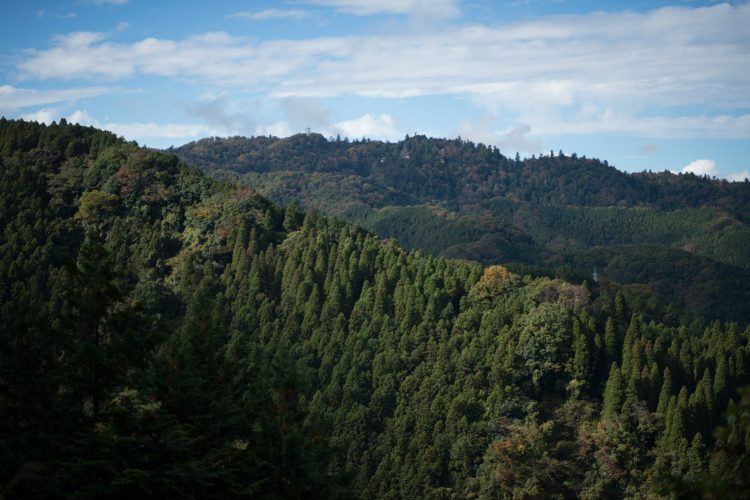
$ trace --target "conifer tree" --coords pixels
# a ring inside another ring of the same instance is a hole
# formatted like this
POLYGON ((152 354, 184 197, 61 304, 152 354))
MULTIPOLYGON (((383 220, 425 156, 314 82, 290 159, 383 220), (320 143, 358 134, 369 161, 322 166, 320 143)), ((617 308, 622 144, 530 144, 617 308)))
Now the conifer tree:
POLYGON ((726 358, 724 354, 719 354, 713 384, 713 392, 717 402, 720 406, 726 401, 727 395, 727 389, 728 379, 726 358))
POLYGON ((636 404, 640 400, 639 389, 639 381, 637 372, 633 371, 629 378, 625 392, 625 396, 621 411, 623 415, 629 415, 636 404))
POLYGON ((625 327, 626 318, 628 317, 628 313, 624 297, 619 289, 615 295, 614 304, 614 314, 616 325, 619 331, 623 331, 625 327))
POLYGON ((688 471, 687 475, 690 480, 694 480, 700 478, 704 471, 704 465, 705 443, 700 432, 694 435, 688 454, 688 471))
POLYGON ((70 366, 75 378, 80 378, 75 385, 84 388, 85 395, 92 404, 94 413, 98 413, 108 385, 112 383, 117 367, 116 359, 121 357, 125 332, 118 329, 118 323, 114 315, 114 305, 122 299, 122 293, 118 286, 109 253, 104 246, 104 242, 100 232, 90 227, 86 232, 77 257, 77 274, 78 282, 73 290, 69 290, 71 301, 74 305, 75 337, 72 347, 72 352, 68 354, 70 366))
POLYGON ((669 445, 672 450, 677 450, 681 445, 683 440, 687 439, 687 431, 688 407, 688 395, 687 388, 683 386, 679 394, 671 419, 668 441, 669 445))
POLYGON ((580 323, 576 318, 573 323, 573 349, 574 353, 573 360, 573 376, 582 382, 586 381, 588 377, 590 360, 590 351, 586 334, 582 330, 580 323))
POLYGON ((618 336, 613 318, 611 316, 607 318, 605 325, 604 339, 605 351, 605 361, 609 367, 614 362, 618 362, 621 351, 621 347, 618 341, 618 336))
POLYGON ((656 412, 663 417, 662 418, 666 419, 666 414, 671 396, 672 396, 672 387, 671 372, 668 366, 664 370, 663 382, 659 396, 656 412))
POLYGON ((301 216, 296 199, 293 199, 287 206, 285 210, 283 224, 283 228, 288 232, 295 230, 299 227, 301 216))
POLYGON ((615 418, 622 406, 623 400, 623 395, 621 375, 620 370, 616 363, 612 363, 608 380, 606 384, 603 403, 602 416, 606 418, 615 418))

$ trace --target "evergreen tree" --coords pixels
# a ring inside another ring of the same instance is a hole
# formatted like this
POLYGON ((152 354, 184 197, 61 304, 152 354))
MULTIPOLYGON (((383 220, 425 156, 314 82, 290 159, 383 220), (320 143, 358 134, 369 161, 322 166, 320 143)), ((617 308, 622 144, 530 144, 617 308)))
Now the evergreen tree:
POLYGON ((619 361, 619 356, 621 352, 621 347, 619 346, 618 339, 615 327, 615 323, 612 317, 608 317, 605 326, 604 340, 605 348, 605 360, 610 366, 611 363, 619 361))
POLYGON ((666 414, 671 396, 672 396, 672 387, 671 372, 667 366, 664 370, 663 383, 659 395, 658 404, 656 412, 664 418, 666 418, 666 414))
POLYGON ((582 330, 580 322, 576 319, 573 323, 573 364, 572 371, 574 377, 582 382, 586 382, 588 378, 590 359, 590 349, 588 343, 588 339, 586 335, 582 330))
POLYGON ((602 416, 606 418, 615 418, 618 414, 623 402, 623 396, 622 383, 620 371, 616 363, 612 363, 608 380, 607 381, 604 393, 602 416))
POLYGON ((284 216, 283 227, 286 231, 291 231, 295 230, 299 227, 302 214, 299 212, 297 200, 293 199, 287 206, 285 210, 284 216))
POLYGON ((722 404, 722 402, 726 401, 728 380, 726 359, 723 354, 719 354, 713 382, 713 392, 718 403, 718 404, 722 404))
POLYGON ((672 450, 678 450, 682 445, 684 440, 688 437, 687 434, 686 422, 688 418, 688 402, 687 389, 683 386, 678 396, 676 405, 671 416, 671 421, 669 427, 668 443, 672 450))

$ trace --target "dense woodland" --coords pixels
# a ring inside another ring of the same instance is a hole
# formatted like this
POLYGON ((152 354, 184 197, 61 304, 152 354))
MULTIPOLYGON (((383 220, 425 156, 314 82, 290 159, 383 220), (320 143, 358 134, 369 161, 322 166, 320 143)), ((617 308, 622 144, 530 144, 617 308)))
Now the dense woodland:
MULTIPOLYGON (((641 303, 644 296, 611 280, 581 281, 464 260, 451 260, 413 251, 339 219, 301 212, 295 202, 281 208, 241 184, 216 182, 171 154, 144 149, 98 130, 61 123, 48 126, 0 118, 0 496, 6 498, 232 498, 621 498, 668 497, 749 498, 750 394, 750 327, 719 317, 675 314, 670 304, 641 303)), ((715 194, 727 217, 744 220, 743 187, 695 179, 687 182, 715 194)), ((624 176, 621 185, 638 195, 638 177, 624 176)), ((607 167, 587 159, 593 171, 607 167)), ((655 195, 653 203, 672 203, 655 195)))
POLYGON ((302 209, 313 209, 350 220, 385 238, 394 237, 407 249, 419 249, 433 256, 465 258, 487 264, 502 264, 538 274, 558 275, 581 282, 597 270, 601 278, 629 286, 629 294, 642 302, 665 302, 673 316, 685 316, 686 312, 747 323, 750 317, 750 235, 750 182, 732 183, 687 174, 655 173, 626 174, 598 160, 555 152, 536 158, 505 157, 495 148, 458 139, 450 140, 413 136, 399 142, 328 140, 317 134, 302 134, 287 138, 208 138, 173 150, 182 160, 206 170, 215 178, 231 182, 240 182, 279 203, 298 201, 302 209))

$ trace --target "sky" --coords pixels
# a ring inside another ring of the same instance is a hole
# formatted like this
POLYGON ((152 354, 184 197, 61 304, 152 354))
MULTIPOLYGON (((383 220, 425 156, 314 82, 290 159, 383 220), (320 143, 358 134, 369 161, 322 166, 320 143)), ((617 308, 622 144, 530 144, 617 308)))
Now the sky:
POLYGON ((599 158, 622 170, 689 172, 737 181, 750 175, 750 2, 689 1, 489 0, 290 0, 286 1, 216 0, 205 2, 134 0, 81 0, 63 1, 3 0, 0 4, 0 115, 48 123, 61 119, 100 127, 146 146, 164 148, 211 136, 289 135, 309 131, 335 136, 396 141, 413 134, 466 139, 496 146, 505 154, 527 156, 563 152, 599 158))

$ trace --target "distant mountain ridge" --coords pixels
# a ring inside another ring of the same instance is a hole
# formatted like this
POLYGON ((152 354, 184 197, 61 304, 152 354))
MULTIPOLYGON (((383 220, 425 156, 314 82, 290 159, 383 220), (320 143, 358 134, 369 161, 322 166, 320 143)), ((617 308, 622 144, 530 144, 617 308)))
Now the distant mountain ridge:
MULTIPOLYGON (((262 174, 295 171, 323 174, 340 174, 365 178, 397 192, 404 202, 455 202, 472 204, 498 197, 543 204, 587 206, 644 206, 669 210, 688 207, 715 206, 746 219, 750 212, 750 183, 732 183, 689 174, 676 175, 668 172, 628 174, 608 165, 606 161, 559 153, 525 159, 505 157, 497 148, 459 139, 437 139, 416 135, 394 143, 365 140, 328 140, 319 134, 298 134, 288 138, 258 137, 208 138, 170 149, 191 164, 210 171, 230 170, 239 174, 255 173, 262 174)), ((397 201, 386 197, 382 202, 397 201)))
POLYGON ((437 139, 416 135, 394 143, 366 140, 327 139, 319 134, 299 134, 287 138, 259 137, 208 138, 169 150, 187 163, 201 168, 217 179, 241 183, 282 204, 296 199, 302 207, 345 218, 385 237, 393 237, 408 248, 422 250, 433 255, 523 266, 587 278, 596 266, 603 277, 626 284, 645 285, 650 292, 668 292, 667 301, 699 313, 747 321, 750 317, 744 306, 750 278, 750 182, 731 182, 688 174, 642 172, 631 174, 617 170, 605 161, 559 152, 525 159, 505 157, 497 148, 460 139, 437 139), (717 305, 710 290, 722 290, 728 301, 717 305))

